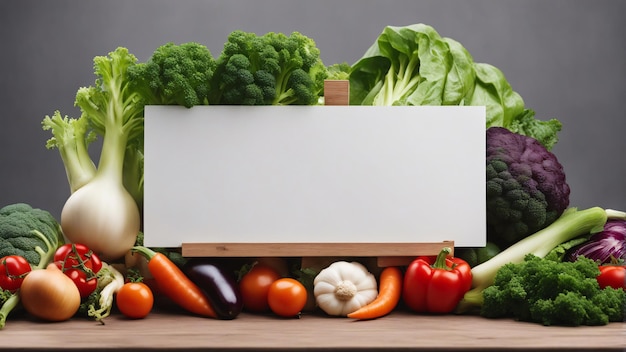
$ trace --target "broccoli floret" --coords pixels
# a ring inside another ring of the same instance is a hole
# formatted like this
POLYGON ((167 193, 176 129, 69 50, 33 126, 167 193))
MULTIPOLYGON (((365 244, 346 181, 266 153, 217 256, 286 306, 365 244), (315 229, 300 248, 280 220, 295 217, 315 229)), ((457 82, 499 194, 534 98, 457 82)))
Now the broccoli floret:
POLYGON ((244 54, 234 54, 227 61, 223 69, 222 81, 220 85, 220 90, 222 91, 221 104, 251 105, 267 105, 273 100, 275 92, 275 79, 268 71, 262 70, 253 71, 251 62, 244 54))
POLYGON ((598 264, 582 256, 575 262, 560 262, 541 258, 530 254, 520 263, 503 265, 498 271, 493 285, 483 291, 483 303, 480 314, 488 318, 513 317, 521 321, 535 322, 545 325, 565 325, 569 326, 588 325, 604 325, 611 322, 624 320, 623 308, 626 303, 626 291, 609 287, 601 290, 596 278, 599 273, 598 264))
POLYGON ((496 244, 503 249, 554 222, 569 205, 570 188, 566 181, 564 171, 556 156, 533 138, 521 135, 500 127, 487 128, 486 171, 487 223, 488 229, 487 240, 496 244))
POLYGON ((282 91, 275 101, 279 105, 289 105, 293 104, 304 105, 309 105, 317 101, 319 95, 310 88, 314 85, 314 83, 308 73, 301 69, 295 69, 291 74, 287 80, 287 89, 282 91))
POLYGON ((149 60, 129 68, 128 72, 129 78, 133 83, 134 90, 148 90, 143 94, 148 98, 145 104, 166 105, 181 105, 186 107, 207 104, 211 81, 216 65, 215 60, 207 47, 197 42, 189 42, 178 45, 170 42, 157 48, 153 53, 149 60))
POLYGON ((0 209, 0 257, 8 255, 18 255, 23 256, 34 268, 44 268, 52 259, 57 248, 64 242, 63 235, 60 224, 57 221, 48 211, 32 207, 24 202, 7 205, 0 209))
POLYGON ((315 105, 322 93, 324 80, 328 75, 327 70, 320 58, 320 53, 313 40, 297 32, 293 32, 290 36, 280 33, 270 32, 260 36, 254 33, 237 30, 230 34, 221 54, 217 60, 217 66, 213 79, 215 90, 208 100, 213 104, 262 105, 315 105))

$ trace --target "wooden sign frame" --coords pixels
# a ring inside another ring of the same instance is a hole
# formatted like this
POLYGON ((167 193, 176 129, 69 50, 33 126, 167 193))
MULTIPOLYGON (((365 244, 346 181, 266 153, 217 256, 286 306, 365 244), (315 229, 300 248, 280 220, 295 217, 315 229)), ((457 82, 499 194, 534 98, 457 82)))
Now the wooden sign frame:
POLYGON ((421 243, 182 243, 182 255, 186 257, 301 257, 376 257, 379 267, 406 265, 417 256, 424 255, 436 255, 445 247, 451 248, 453 256, 454 241, 442 241, 444 242, 421 243))
MULTIPOLYGON (((277 242, 223 242, 219 243, 183 242, 181 246, 182 255, 186 257, 222 257, 226 258, 249 257, 302 257, 304 262, 307 258, 330 257, 375 257, 379 266, 406 265, 417 256, 424 255, 436 255, 445 247, 449 247, 453 252, 455 243, 453 240, 445 240, 441 242, 383 242, 379 243, 367 242, 340 242, 336 243, 302 242, 289 243, 277 242)), ((325 84, 325 105, 349 105, 349 81, 327 80, 325 84)))

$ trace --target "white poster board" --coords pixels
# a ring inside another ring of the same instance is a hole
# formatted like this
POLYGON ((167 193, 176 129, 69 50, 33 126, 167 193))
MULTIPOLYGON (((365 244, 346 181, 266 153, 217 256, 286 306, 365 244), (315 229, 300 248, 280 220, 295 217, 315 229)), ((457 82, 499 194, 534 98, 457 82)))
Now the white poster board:
POLYGON ((486 239, 485 180, 485 107, 433 106, 413 107, 331 106, 199 106, 189 109, 179 106, 147 106, 145 110, 145 155, 144 222, 145 244, 152 247, 179 247, 184 243, 408 243, 454 241, 456 246, 484 246, 486 239))

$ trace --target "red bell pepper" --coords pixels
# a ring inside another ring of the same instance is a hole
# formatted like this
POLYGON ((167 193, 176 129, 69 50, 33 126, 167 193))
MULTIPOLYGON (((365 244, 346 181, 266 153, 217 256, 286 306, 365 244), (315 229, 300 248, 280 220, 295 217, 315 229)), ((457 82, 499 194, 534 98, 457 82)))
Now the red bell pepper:
POLYGON ((425 313, 449 313, 453 311, 464 295, 471 288, 472 280, 471 267, 467 262, 459 258, 449 256, 451 252, 451 248, 443 248, 437 256, 419 256, 408 265, 404 278, 403 289, 403 302, 413 311, 425 313))
POLYGON ((22 282, 25 277, 31 270, 30 264, 24 257, 17 255, 9 255, 0 259, 0 288, 13 293, 17 291, 21 286, 22 282))
POLYGON ((626 266, 622 265, 599 265, 600 275, 596 278, 601 288, 610 287, 617 289, 622 288, 626 291, 626 266))

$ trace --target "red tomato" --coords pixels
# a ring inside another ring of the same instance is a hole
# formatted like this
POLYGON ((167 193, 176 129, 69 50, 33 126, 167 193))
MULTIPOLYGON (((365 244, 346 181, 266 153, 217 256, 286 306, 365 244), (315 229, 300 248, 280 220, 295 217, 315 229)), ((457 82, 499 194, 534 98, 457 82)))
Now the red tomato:
MULTIPOLYGON (((97 288, 98 282, 95 276, 89 279, 87 278, 87 274, 83 271, 79 269, 63 269, 64 274, 70 278, 76 286, 78 288, 81 298, 85 298, 89 296, 97 288)), ((58 266, 61 264, 57 264, 57 268, 58 266)))
POLYGON ((291 278, 282 278, 273 282, 270 286, 268 294, 268 303, 272 312, 282 317, 294 317, 299 316, 307 301, 307 291, 303 284, 296 280, 291 278))
POLYGON ((86 246, 78 243, 72 243, 68 244, 65 244, 61 246, 56 250, 53 261, 57 262, 61 262, 61 269, 79 268, 85 271, 91 270, 93 273, 97 273, 102 267, 102 263, 98 255, 86 246))
POLYGON ((244 309, 253 312, 265 312, 269 310, 268 297, 269 286, 276 280, 280 279, 280 275, 273 269, 267 266, 261 265, 255 265, 250 271, 243 276, 239 283, 240 291, 242 296, 244 309))
POLYGON ((24 257, 16 255, 9 255, 0 259, 0 288, 7 291, 14 292, 21 287, 22 282, 24 278, 31 270, 30 264, 24 257))
POLYGON ((79 290, 82 299, 88 296, 97 288, 97 278, 96 274, 102 269, 102 262, 98 256, 90 249, 84 245, 76 243, 70 243, 63 245, 57 249, 54 255, 54 261, 58 268, 66 275, 71 278, 79 290))
POLYGON ((626 290, 626 266, 614 265, 603 265, 599 267, 600 271, 600 275, 596 278, 601 288, 610 287, 617 289, 622 288, 626 290))
POLYGON ((121 313, 127 317, 133 319, 138 319, 146 317, 152 309, 154 302, 154 297, 149 287, 145 284, 141 282, 129 282, 124 284, 116 294, 116 304, 121 313))

